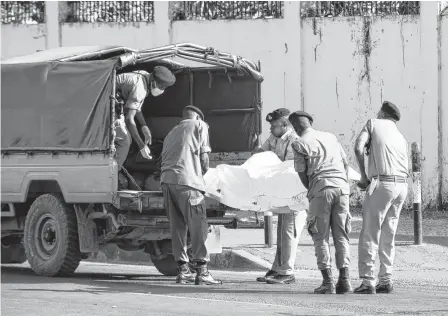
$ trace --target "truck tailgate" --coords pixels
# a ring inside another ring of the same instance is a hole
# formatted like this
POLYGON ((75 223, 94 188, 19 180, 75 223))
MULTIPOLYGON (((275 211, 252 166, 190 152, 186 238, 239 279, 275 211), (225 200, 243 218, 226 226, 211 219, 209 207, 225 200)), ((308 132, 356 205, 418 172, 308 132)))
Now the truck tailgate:
POLYGON ((115 207, 121 210, 133 211, 137 211, 141 212, 145 210, 151 210, 164 209, 163 195, 162 191, 144 191, 124 190, 116 192, 113 203, 115 207))

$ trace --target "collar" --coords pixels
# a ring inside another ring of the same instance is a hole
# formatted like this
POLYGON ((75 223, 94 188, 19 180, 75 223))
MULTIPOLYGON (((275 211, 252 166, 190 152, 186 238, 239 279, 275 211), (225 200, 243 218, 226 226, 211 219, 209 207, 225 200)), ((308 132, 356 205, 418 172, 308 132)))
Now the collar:
POLYGON ((280 138, 280 139, 285 140, 286 140, 291 133, 292 133, 292 129, 288 129, 285 133, 286 134, 283 134, 280 138))
POLYGON ((302 135, 299 136, 303 136, 308 133, 313 131, 315 130, 311 127, 308 128, 304 131, 303 131, 302 135))

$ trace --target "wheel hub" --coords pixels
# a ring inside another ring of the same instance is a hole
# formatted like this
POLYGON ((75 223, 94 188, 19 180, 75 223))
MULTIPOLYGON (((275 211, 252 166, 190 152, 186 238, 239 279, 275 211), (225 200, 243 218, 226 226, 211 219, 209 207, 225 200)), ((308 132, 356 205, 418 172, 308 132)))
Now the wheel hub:
POLYGON ((41 216, 38 222, 36 233, 36 242, 37 240, 36 249, 37 251, 42 258, 48 258, 52 256, 55 252, 57 248, 57 226, 54 217, 50 214, 45 214, 41 216))

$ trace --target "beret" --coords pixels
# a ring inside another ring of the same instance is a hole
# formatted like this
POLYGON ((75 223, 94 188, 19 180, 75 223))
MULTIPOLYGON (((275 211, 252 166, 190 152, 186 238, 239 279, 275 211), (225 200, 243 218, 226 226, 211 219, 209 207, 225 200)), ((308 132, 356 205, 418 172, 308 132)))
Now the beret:
POLYGON ((176 81, 176 79, 173 73, 167 68, 163 66, 155 66, 152 73, 154 79, 159 87, 163 90, 173 85, 176 81))
POLYGON ((288 116, 290 113, 290 111, 288 109, 284 108, 280 108, 270 113, 266 116, 266 120, 267 122, 271 122, 279 119, 282 117, 288 116))
POLYGON ((309 113, 302 111, 295 111, 297 112, 293 112, 289 117, 290 122, 291 120, 292 119, 296 117, 306 117, 311 121, 309 122, 313 123, 313 118, 309 113))
POLYGON ((183 109, 186 110, 190 110, 196 112, 200 116, 203 121, 204 119, 204 115, 202 111, 198 108, 192 105, 188 105, 183 109))
POLYGON ((398 121, 400 120, 401 116, 399 109, 391 102, 387 101, 384 101, 381 108, 381 111, 389 115, 398 121))

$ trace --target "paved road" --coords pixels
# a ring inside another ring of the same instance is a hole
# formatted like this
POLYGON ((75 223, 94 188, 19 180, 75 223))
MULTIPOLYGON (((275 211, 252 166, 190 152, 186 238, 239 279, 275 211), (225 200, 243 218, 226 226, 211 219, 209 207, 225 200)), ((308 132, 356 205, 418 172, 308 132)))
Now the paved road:
POLYGON ((306 315, 448 315, 448 289, 446 277, 438 278, 438 272, 422 273, 397 283, 397 293, 390 295, 317 295, 309 294, 320 281, 317 271, 298 271, 297 276, 301 280, 293 285, 282 286, 259 284, 253 280, 259 273, 244 272, 215 271, 214 276, 224 279, 225 285, 219 286, 175 285, 174 278, 161 276, 151 267, 82 263, 76 274, 70 278, 45 278, 36 276, 26 265, 2 265, 1 307, 3 316, 17 316, 37 315, 56 316, 87 315, 91 316, 160 315, 226 315, 279 315, 283 316, 306 315))

